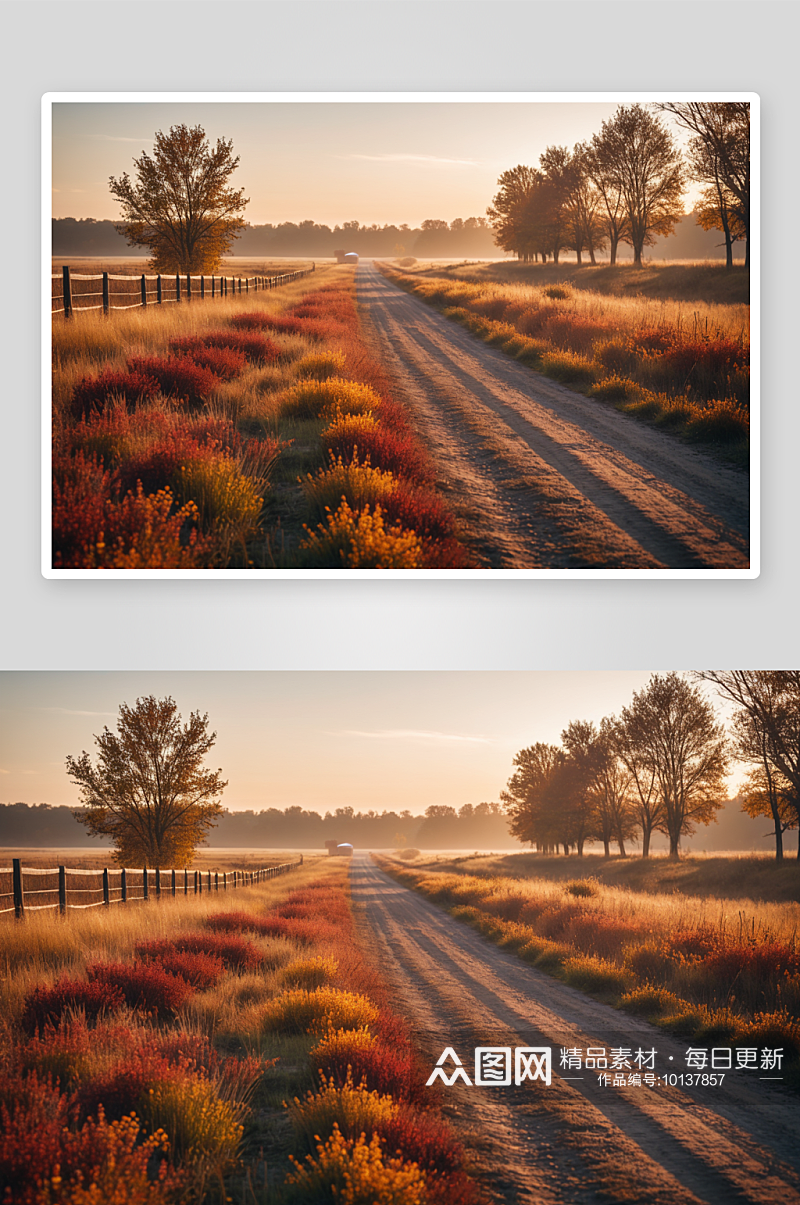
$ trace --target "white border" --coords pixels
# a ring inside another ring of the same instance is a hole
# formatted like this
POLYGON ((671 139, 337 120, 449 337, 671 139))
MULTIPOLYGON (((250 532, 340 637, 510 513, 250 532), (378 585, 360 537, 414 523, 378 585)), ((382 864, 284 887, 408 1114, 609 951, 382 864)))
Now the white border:
POLYGON ((287 92, 257 93, 131 92, 118 93, 66 92, 45 93, 42 98, 42 135, 41 158, 42 198, 41 286, 42 318, 42 576, 47 579, 244 579, 420 579, 756 579, 760 573, 760 100, 755 92, 663 92, 608 92, 537 93, 533 92, 287 92), (665 101, 747 101, 751 106, 751 171, 752 189, 750 250, 751 266, 751 380, 750 567, 746 569, 534 569, 382 570, 296 569, 252 570, 102 570, 56 569, 52 568, 52 489, 51 402, 52 392, 51 315, 52 229, 52 105, 56 103, 214 103, 296 103, 319 104, 346 103, 520 103, 656 102, 665 101))

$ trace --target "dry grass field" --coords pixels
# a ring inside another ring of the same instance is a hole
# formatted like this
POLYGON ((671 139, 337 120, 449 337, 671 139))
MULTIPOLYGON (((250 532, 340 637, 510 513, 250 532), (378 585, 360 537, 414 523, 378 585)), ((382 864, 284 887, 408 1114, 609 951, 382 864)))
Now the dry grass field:
POLYGON ((450 567, 470 563, 455 535, 453 518, 433 488, 430 460, 416 437, 404 407, 393 401, 387 376, 362 343, 351 268, 326 265, 313 274, 275 289, 115 312, 107 319, 101 310, 53 320, 53 392, 54 565, 58 568, 101 569, 397 568, 450 567))
POLYGON ((65 921, 46 912, 0 924, 2 1023, 0 1030, 0 1192, 8 1205, 181 1205, 192 1203, 335 1205, 350 1179, 366 1198, 434 1205, 477 1205, 481 1197, 462 1169, 463 1152, 424 1086, 425 1078, 404 1021, 393 1011, 381 975, 363 951, 352 924, 346 863, 319 856, 283 878, 236 890, 69 914, 65 921))

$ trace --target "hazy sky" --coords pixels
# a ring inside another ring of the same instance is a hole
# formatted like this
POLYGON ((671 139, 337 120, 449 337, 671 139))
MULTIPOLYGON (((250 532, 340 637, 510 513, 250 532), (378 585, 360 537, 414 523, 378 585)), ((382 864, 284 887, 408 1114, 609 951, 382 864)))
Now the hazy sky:
POLYGON ((511 774, 514 754, 535 741, 558 742, 562 731, 571 720, 594 719, 617 712, 650 680, 646 672, 394 672, 12 672, 0 673, 0 801, 76 805, 79 796, 63 770, 66 756, 96 751, 93 736, 106 726, 115 729, 119 705, 145 695, 172 696, 185 719, 192 710, 207 713, 218 740, 206 764, 221 767, 230 783, 222 802, 233 810, 297 805, 322 812, 341 806, 422 812, 432 803, 454 806, 496 800, 511 774))
POLYGON ((143 151, 152 152, 154 132, 178 124, 201 125, 213 144, 220 137, 231 139, 241 162, 230 183, 251 199, 244 215, 252 225, 309 219, 332 226, 346 221, 417 226, 425 219, 483 216, 494 195, 499 173, 520 163, 535 165, 547 145, 572 145, 591 137, 616 110, 616 103, 474 103, 432 102, 186 103, 69 102, 53 105, 53 217, 116 219, 121 216, 108 188, 109 177, 135 173, 131 161, 143 151))

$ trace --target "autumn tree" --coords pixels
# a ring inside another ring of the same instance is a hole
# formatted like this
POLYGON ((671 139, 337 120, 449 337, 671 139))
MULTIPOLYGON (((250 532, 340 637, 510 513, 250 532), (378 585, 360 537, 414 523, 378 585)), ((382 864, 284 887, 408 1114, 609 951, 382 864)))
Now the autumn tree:
POLYGON ((620 757, 616 745, 616 727, 613 719, 603 718, 596 742, 596 768, 592 790, 596 820, 597 837, 603 842, 605 857, 610 857, 610 841, 616 841, 621 856, 626 857, 625 841, 634 839, 637 830, 636 815, 634 808, 632 774, 620 757))
POLYGON ((78 758, 67 757, 67 774, 80 788, 82 810, 75 815, 93 835, 109 837, 115 846, 115 860, 121 865, 175 866, 191 862, 195 850, 222 811, 219 799, 227 783, 221 780, 221 771, 206 770, 201 763, 216 741, 216 733, 208 733, 208 716, 192 712, 185 726, 172 698, 160 699, 153 696, 137 699, 135 707, 121 704, 116 734, 106 728, 94 739, 99 751, 95 764, 85 750, 78 758))
MULTIPOLYGON (((768 785, 765 800, 775 823, 776 857, 782 857, 782 841, 780 837, 787 815, 793 817, 794 824, 800 825, 800 670, 733 670, 729 671, 696 671, 695 678, 714 685, 725 699, 734 706, 734 746, 737 756, 763 771, 762 785, 768 785)), ((797 854, 800 860, 800 841, 797 854)))
POLYGON ((748 102, 719 102, 696 101, 657 103, 656 108, 668 113, 692 136, 689 145, 689 163, 693 178, 706 185, 697 219, 704 229, 720 229, 725 236, 727 268, 733 268, 732 243, 740 239, 745 241, 745 266, 749 267, 750 191, 750 106, 748 102))
POLYGON ((502 173, 498 180, 499 190, 486 212, 495 235, 495 241, 503 250, 512 252, 525 261, 532 257, 527 220, 527 203, 541 180, 541 174, 527 165, 519 165, 502 173))
POLYGON ((617 190, 624 202, 630 241, 633 248, 635 265, 641 265, 644 245, 651 245, 656 236, 672 234, 676 223, 683 215, 682 201, 686 175, 681 155, 669 132, 657 117, 640 104, 620 105, 614 116, 602 124, 601 131, 592 138, 593 157, 610 189, 617 190))
POLYGON ((547 791, 556 770, 563 760, 563 751, 557 746, 540 742, 520 751, 513 760, 515 772, 500 795, 500 801, 508 818, 510 832, 520 841, 532 844, 541 852, 550 852, 561 835, 556 822, 547 807, 547 791))
POLYGON ((245 226, 242 211, 249 202, 242 193, 228 187, 229 178, 238 166, 239 158, 233 157, 232 142, 221 138, 212 149, 201 126, 190 127, 183 124, 171 127, 169 134, 157 131, 153 156, 144 153, 133 161, 136 172, 135 182, 125 173, 118 179, 110 177, 110 192, 122 207, 122 219, 116 229, 127 238, 129 245, 149 247, 152 253, 151 269, 160 272, 203 273, 216 271, 239 230, 245 226))
POLYGON ((604 245, 607 240, 611 265, 616 265, 619 243, 630 241, 630 224, 621 182, 612 165, 604 160, 599 136, 595 135, 591 143, 584 146, 583 151, 586 174, 594 190, 596 201, 594 208, 594 218, 601 228, 604 245))
POLYGON ((725 780, 728 764, 728 749, 724 728, 718 724, 713 708, 687 680, 673 672, 662 676, 655 673, 644 690, 634 695, 631 706, 621 712, 627 733, 643 764, 650 765, 661 797, 661 818, 659 826, 669 837, 670 857, 678 857, 681 836, 691 834, 698 823, 707 824, 713 821, 726 796, 725 780))
POLYGON ((642 833, 642 858, 649 858, 651 841, 654 833, 662 829, 664 816, 662 798, 658 788, 655 763, 645 734, 638 722, 638 710, 631 707, 622 711, 620 719, 615 721, 609 736, 616 754, 629 775, 629 782, 632 795, 632 806, 637 826, 642 833))

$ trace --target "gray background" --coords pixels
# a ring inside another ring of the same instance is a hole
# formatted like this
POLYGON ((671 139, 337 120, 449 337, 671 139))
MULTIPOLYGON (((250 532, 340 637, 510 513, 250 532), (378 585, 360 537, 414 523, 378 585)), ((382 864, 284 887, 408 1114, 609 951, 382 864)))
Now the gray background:
POLYGON ((794 666, 798 660, 798 343, 796 233, 798 190, 796 3, 769 3, 387 2, 299 3, 4 3, 3 170, 2 393, 0 669, 145 668, 428 668, 563 669, 794 666), (762 388, 762 574, 757 581, 68 581, 45 581, 40 575, 39 197, 40 96, 47 91, 215 90, 236 91, 302 90, 493 91, 661 90, 754 91, 762 98, 763 159, 762 388))

